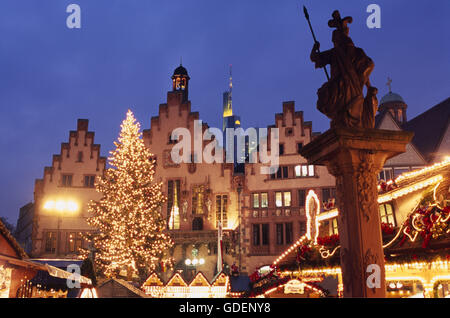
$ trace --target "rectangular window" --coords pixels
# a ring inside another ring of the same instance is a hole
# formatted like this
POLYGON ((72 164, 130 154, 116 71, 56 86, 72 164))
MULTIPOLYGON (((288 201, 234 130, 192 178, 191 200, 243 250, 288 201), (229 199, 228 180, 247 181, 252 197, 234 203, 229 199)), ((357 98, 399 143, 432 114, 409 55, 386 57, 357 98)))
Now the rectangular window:
POLYGON ((299 222, 300 235, 302 235, 306 233, 306 222, 302 221, 299 222))
POLYGON ((299 207, 305 207, 306 199, 306 190, 302 189, 298 190, 298 203, 299 207))
POLYGON ((299 155, 303 147, 303 143, 297 143, 297 152, 299 155))
POLYGON ((295 175, 295 177, 301 177, 301 167, 302 166, 298 165, 294 167, 295 175))
POLYGON ((276 207, 281 207, 283 206, 282 197, 282 192, 277 192, 276 191, 275 196, 276 207))
POLYGON ((277 225, 276 223, 276 241, 277 245, 282 245, 284 244, 284 240, 283 225, 282 223, 278 223, 277 225))
POLYGON ((289 190, 288 192, 284 192, 284 206, 287 207, 291 206, 291 193, 289 190))
POLYGON ((228 196, 226 195, 217 195, 216 198, 216 226, 218 229, 218 222, 221 221, 222 223, 223 228, 225 228, 228 226, 227 219, 228 200, 228 196))
POLYGON ((254 195, 253 193, 253 208, 259 208, 259 194, 255 193, 254 195))
POLYGON ((279 144, 279 155, 284 155, 284 144, 279 144))
POLYGON ((394 178, 396 178, 402 174, 406 172, 410 171, 410 169, 406 167, 404 168, 394 168, 394 178))
POLYGON ((268 206, 268 193, 261 193, 261 208, 267 208, 268 206))
POLYGON ((330 198, 330 188, 323 188, 322 191, 322 200, 323 202, 327 202, 330 198))
POLYGON ((192 213, 195 214, 203 214, 203 206, 204 190, 202 186, 198 186, 193 188, 192 203, 192 213))
POLYGON ((168 223, 169 229, 180 229, 180 180, 169 180, 168 183, 167 211, 168 223))
POLYGON ((338 234, 338 220, 337 218, 333 218, 331 222, 331 226, 332 234, 338 234))
POLYGON ((84 187, 86 187, 93 188, 95 184, 95 177, 97 176, 85 176, 84 181, 84 187))
POLYGON ((55 232, 46 232, 45 239, 45 252, 48 253, 55 253, 56 249, 56 237, 57 233, 55 232))
POLYGON ((73 254, 77 253, 80 248, 82 248, 82 238, 81 233, 71 232, 69 234, 68 232, 67 243, 67 252, 73 254))
POLYGON ((286 244, 291 244, 293 241, 293 224, 291 223, 285 223, 285 240, 286 244))
POLYGON ((269 224, 266 223, 261 225, 263 226, 261 227, 262 231, 262 245, 268 245, 269 243, 269 224))
POLYGON ((289 178, 288 169, 288 167, 287 166, 283 166, 282 169, 283 173, 282 178, 289 178))
POLYGON ((379 205, 380 217, 381 222, 385 223, 389 223, 393 225, 395 227, 396 225, 394 213, 392 205, 388 203, 389 204, 381 204, 379 205))
POLYGON ((281 179, 282 177, 282 169, 283 168, 279 167, 276 173, 276 177, 277 179, 281 179))
POLYGON ((62 180, 61 182, 62 186, 67 187, 73 186, 72 185, 72 175, 62 175, 62 180))
POLYGON ((298 165, 294 167, 295 173, 295 177, 313 177, 315 174, 315 170, 314 165, 298 165))
POLYGON ((301 168, 302 172, 301 170, 301 176, 304 177, 308 176, 308 166, 304 165, 302 165, 301 168))
POLYGON ((261 241, 260 238, 260 224, 253 224, 253 245, 255 246, 259 246, 261 241))

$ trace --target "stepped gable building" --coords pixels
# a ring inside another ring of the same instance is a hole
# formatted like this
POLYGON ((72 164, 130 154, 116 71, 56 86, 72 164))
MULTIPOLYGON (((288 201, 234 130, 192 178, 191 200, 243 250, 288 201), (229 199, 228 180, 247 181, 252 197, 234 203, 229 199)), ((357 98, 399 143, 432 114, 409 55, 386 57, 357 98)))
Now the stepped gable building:
POLYGON ((269 127, 268 147, 270 145, 270 128, 279 128, 279 169, 273 174, 261 174, 262 163, 247 163, 245 170, 245 182, 243 206, 244 237, 243 244, 244 248, 241 255, 242 271, 251 273, 257 268, 272 263, 274 256, 281 253, 306 231, 305 199, 309 191, 313 190, 319 197, 320 202, 327 201, 335 197, 335 178, 329 174, 326 167, 309 165, 305 159, 299 153, 303 146, 313 140, 312 123, 304 120, 303 111, 295 111, 295 105, 293 101, 283 102, 283 112, 275 115, 275 124, 269 127))
POLYGON ((44 178, 35 180, 32 238, 31 256, 37 258, 75 258, 79 247, 87 247, 87 242, 83 242, 80 232, 86 232, 92 230, 85 221, 88 216, 87 204, 92 199, 97 200, 101 197, 94 187, 95 178, 103 174, 106 162, 106 158, 100 156, 100 145, 94 143, 94 137, 95 133, 88 130, 88 119, 78 119, 76 131, 70 131, 68 143, 61 143, 61 154, 53 155, 52 166, 44 168, 44 178))
MULTIPOLYGON (((224 263, 231 265, 234 245, 230 241, 232 237, 232 230, 236 228, 238 220, 238 200, 237 187, 243 178, 235 178, 232 163, 205 163, 202 157, 203 148, 212 141, 199 140, 194 138, 194 121, 200 119, 199 112, 191 112, 191 103, 188 98, 189 77, 186 69, 181 65, 174 70, 172 89, 167 95, 167 102, 159 106, 159 115, 151 118, 151 128, 143 131, 144 142, 156 159, 155 180, 163 183, 163 190, 167 196, 167 203, 163 206, 162 213, 166 218, 169 232, 175 243, 171 253, 175 260, 175 270, 182 269, 186 280, 190 280, 196 271, 202 271, 208 279, 212 279, 216 273, 217 265, 217 235, 218 222, 221 221, 224 229, 224 263), (184 128, 189 130, 191 137, 191 163, 173 163, 171 156, 172 147, 179 141, 172 138, 172 131, 178 128, 184 128), (192 261, 197 259, 195 267, 192 263, 186 264, 187 258, 192 261), (194 144, 202 148, 199 152, 195 152, 194 144)), ((208 127, 207 123, 202 123, 201 130, 202 134, 208 127)))

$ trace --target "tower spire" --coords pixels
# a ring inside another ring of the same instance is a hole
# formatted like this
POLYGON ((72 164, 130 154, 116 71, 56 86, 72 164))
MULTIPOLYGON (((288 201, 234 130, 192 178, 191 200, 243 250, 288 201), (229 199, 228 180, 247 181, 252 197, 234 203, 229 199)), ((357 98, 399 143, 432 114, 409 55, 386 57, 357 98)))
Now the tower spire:
POLYGON ((229 73, 230 74, 229 81, 229 107, 232 111, 232 64, 230 64, 229 73))

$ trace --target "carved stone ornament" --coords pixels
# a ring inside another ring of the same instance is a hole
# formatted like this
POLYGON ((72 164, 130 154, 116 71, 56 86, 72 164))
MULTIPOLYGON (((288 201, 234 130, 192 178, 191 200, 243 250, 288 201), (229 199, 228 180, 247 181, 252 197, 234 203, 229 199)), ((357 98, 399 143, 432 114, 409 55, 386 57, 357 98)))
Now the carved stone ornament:
POLYGON ((372 155, 370 153, 361 151, 360 156, 361 161, 357 169, 355 176, 356 176, 358 196, 358 202, 366 222, 370 220, 371 213, 374 209, 374 203, 376 203, 377 198, 376 179, 375 172, 372 155))

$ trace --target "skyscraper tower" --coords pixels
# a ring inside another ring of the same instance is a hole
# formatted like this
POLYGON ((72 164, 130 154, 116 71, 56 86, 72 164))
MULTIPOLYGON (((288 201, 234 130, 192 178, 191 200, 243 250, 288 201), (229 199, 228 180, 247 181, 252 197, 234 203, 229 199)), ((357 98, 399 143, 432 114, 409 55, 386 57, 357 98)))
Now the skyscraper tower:
POLYGON ((239 125, 239 118, 235 116, 233 116, 232 103, 232 65, 230 65, 229 82, 229 90, 223 93, 223 131, 225 132, 226 127, 227 128, 234 128, 235 124, 236 119, 237 120, 239 125))

